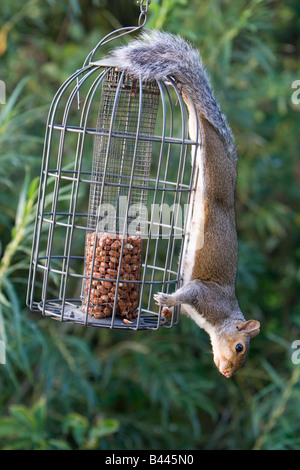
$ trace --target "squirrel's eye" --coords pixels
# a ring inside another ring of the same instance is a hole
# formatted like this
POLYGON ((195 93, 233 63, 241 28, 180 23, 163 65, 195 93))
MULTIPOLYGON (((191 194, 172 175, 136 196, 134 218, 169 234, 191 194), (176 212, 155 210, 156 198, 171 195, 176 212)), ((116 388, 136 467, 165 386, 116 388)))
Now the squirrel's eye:
POLYGON ((240 343, 238 343, 235 347, 236 352, 239 353, 243 350, 243 345, 240 343))

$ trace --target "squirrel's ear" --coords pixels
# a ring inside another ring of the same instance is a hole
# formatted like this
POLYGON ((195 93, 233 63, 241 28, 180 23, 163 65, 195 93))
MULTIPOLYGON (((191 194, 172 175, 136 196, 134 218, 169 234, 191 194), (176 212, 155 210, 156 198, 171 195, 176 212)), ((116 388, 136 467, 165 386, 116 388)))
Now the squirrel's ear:
POLYGON ((251 336, 249 337, 252 338, 253 338, 259 334, 260 330, 260 322, 255 320, 249 320, 245 322, 240 322, 237 324, 237 328, 239 331, 243 331, 251 336))

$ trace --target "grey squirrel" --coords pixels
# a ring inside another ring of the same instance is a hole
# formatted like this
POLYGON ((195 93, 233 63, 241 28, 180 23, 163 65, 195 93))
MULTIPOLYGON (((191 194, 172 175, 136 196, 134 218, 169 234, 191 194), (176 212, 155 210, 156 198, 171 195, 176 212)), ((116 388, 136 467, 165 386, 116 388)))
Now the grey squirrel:
MULTIPOLYGON (((225 117, 215 99, 199 54, 192 46, 181 37, 162 32, 143 32, 141 39, 134 40, 129 45, 117 48, 102 62, 116 67, 142 79, 167 80, 171 76, 175 81, 189 110, 195 106, 198 116, 201 145, 196 154, 200 177, 194 201, 201 206, 201 210, 194 212, 203 213, 204 220, 203 243, 197 246, 197 238, 201 237, 201 222, 194 215, 191 219, 191 231, 195 240, 185 252, 183 263, 183 286, 172 294, 158 293, 154 297, 158 305, 170 307, 181 304, 184 312, 209 334, 214 356, 214 361, 220 372, 228 378, 243 365, 248 354, 250 342, 260 331, 260 323, 254 319, 246 321, 237 301, 235 290, 238 260, 238 247, 235 216, 235 189, 237 173, 237 155, 234 137, 225 117)), ((189 111, 189 131, 192 136, 195 132, 193 113, 189 111)))

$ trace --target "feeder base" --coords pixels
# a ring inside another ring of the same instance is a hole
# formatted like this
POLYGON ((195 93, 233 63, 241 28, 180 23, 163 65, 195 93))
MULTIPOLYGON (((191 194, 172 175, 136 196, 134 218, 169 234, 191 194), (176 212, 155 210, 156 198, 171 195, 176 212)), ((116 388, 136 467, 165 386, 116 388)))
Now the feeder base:
MULTIPOLYGON (((71 305, 65 304, 63 313, 59 301, 52 300, 50 301, 46 301, 46 305, 44 313, 44 316, 50 317, 57 320, 81 325, 103 328, 120 329, 131 329, 135 330, 140 329, 150 329, 155 330, 161 327, 170 327, 167 319, 163 316, 159 319, 159 315, 154 313, 148 314, 146 312, 141 314, 139 318, 133 319, 125 323, 121 317, 116 316, 115 318, 109 317, 98 319, 87 315, 81 308, 81 301, 78 301, 78 305, 73 304, 71 305)), ((38 303, 38 310, 43 311, 43 302, 38 303)))

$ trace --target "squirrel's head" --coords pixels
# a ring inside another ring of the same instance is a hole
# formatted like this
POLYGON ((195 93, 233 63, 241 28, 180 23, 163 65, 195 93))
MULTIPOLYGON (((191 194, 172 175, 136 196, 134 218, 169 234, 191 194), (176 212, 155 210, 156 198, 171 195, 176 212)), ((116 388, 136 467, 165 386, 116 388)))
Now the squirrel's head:
POLYGON ((220 372, 227 378, 231 377, 244 363, 248 355, 250 343, 250 339, 255 337, 260 332, 260 323, 255 320, 251 320, 247 321, 238 321, 231 325, 223 329, 217 334, 211 336, 212 348, 213 346, 214 361, 220 372))

